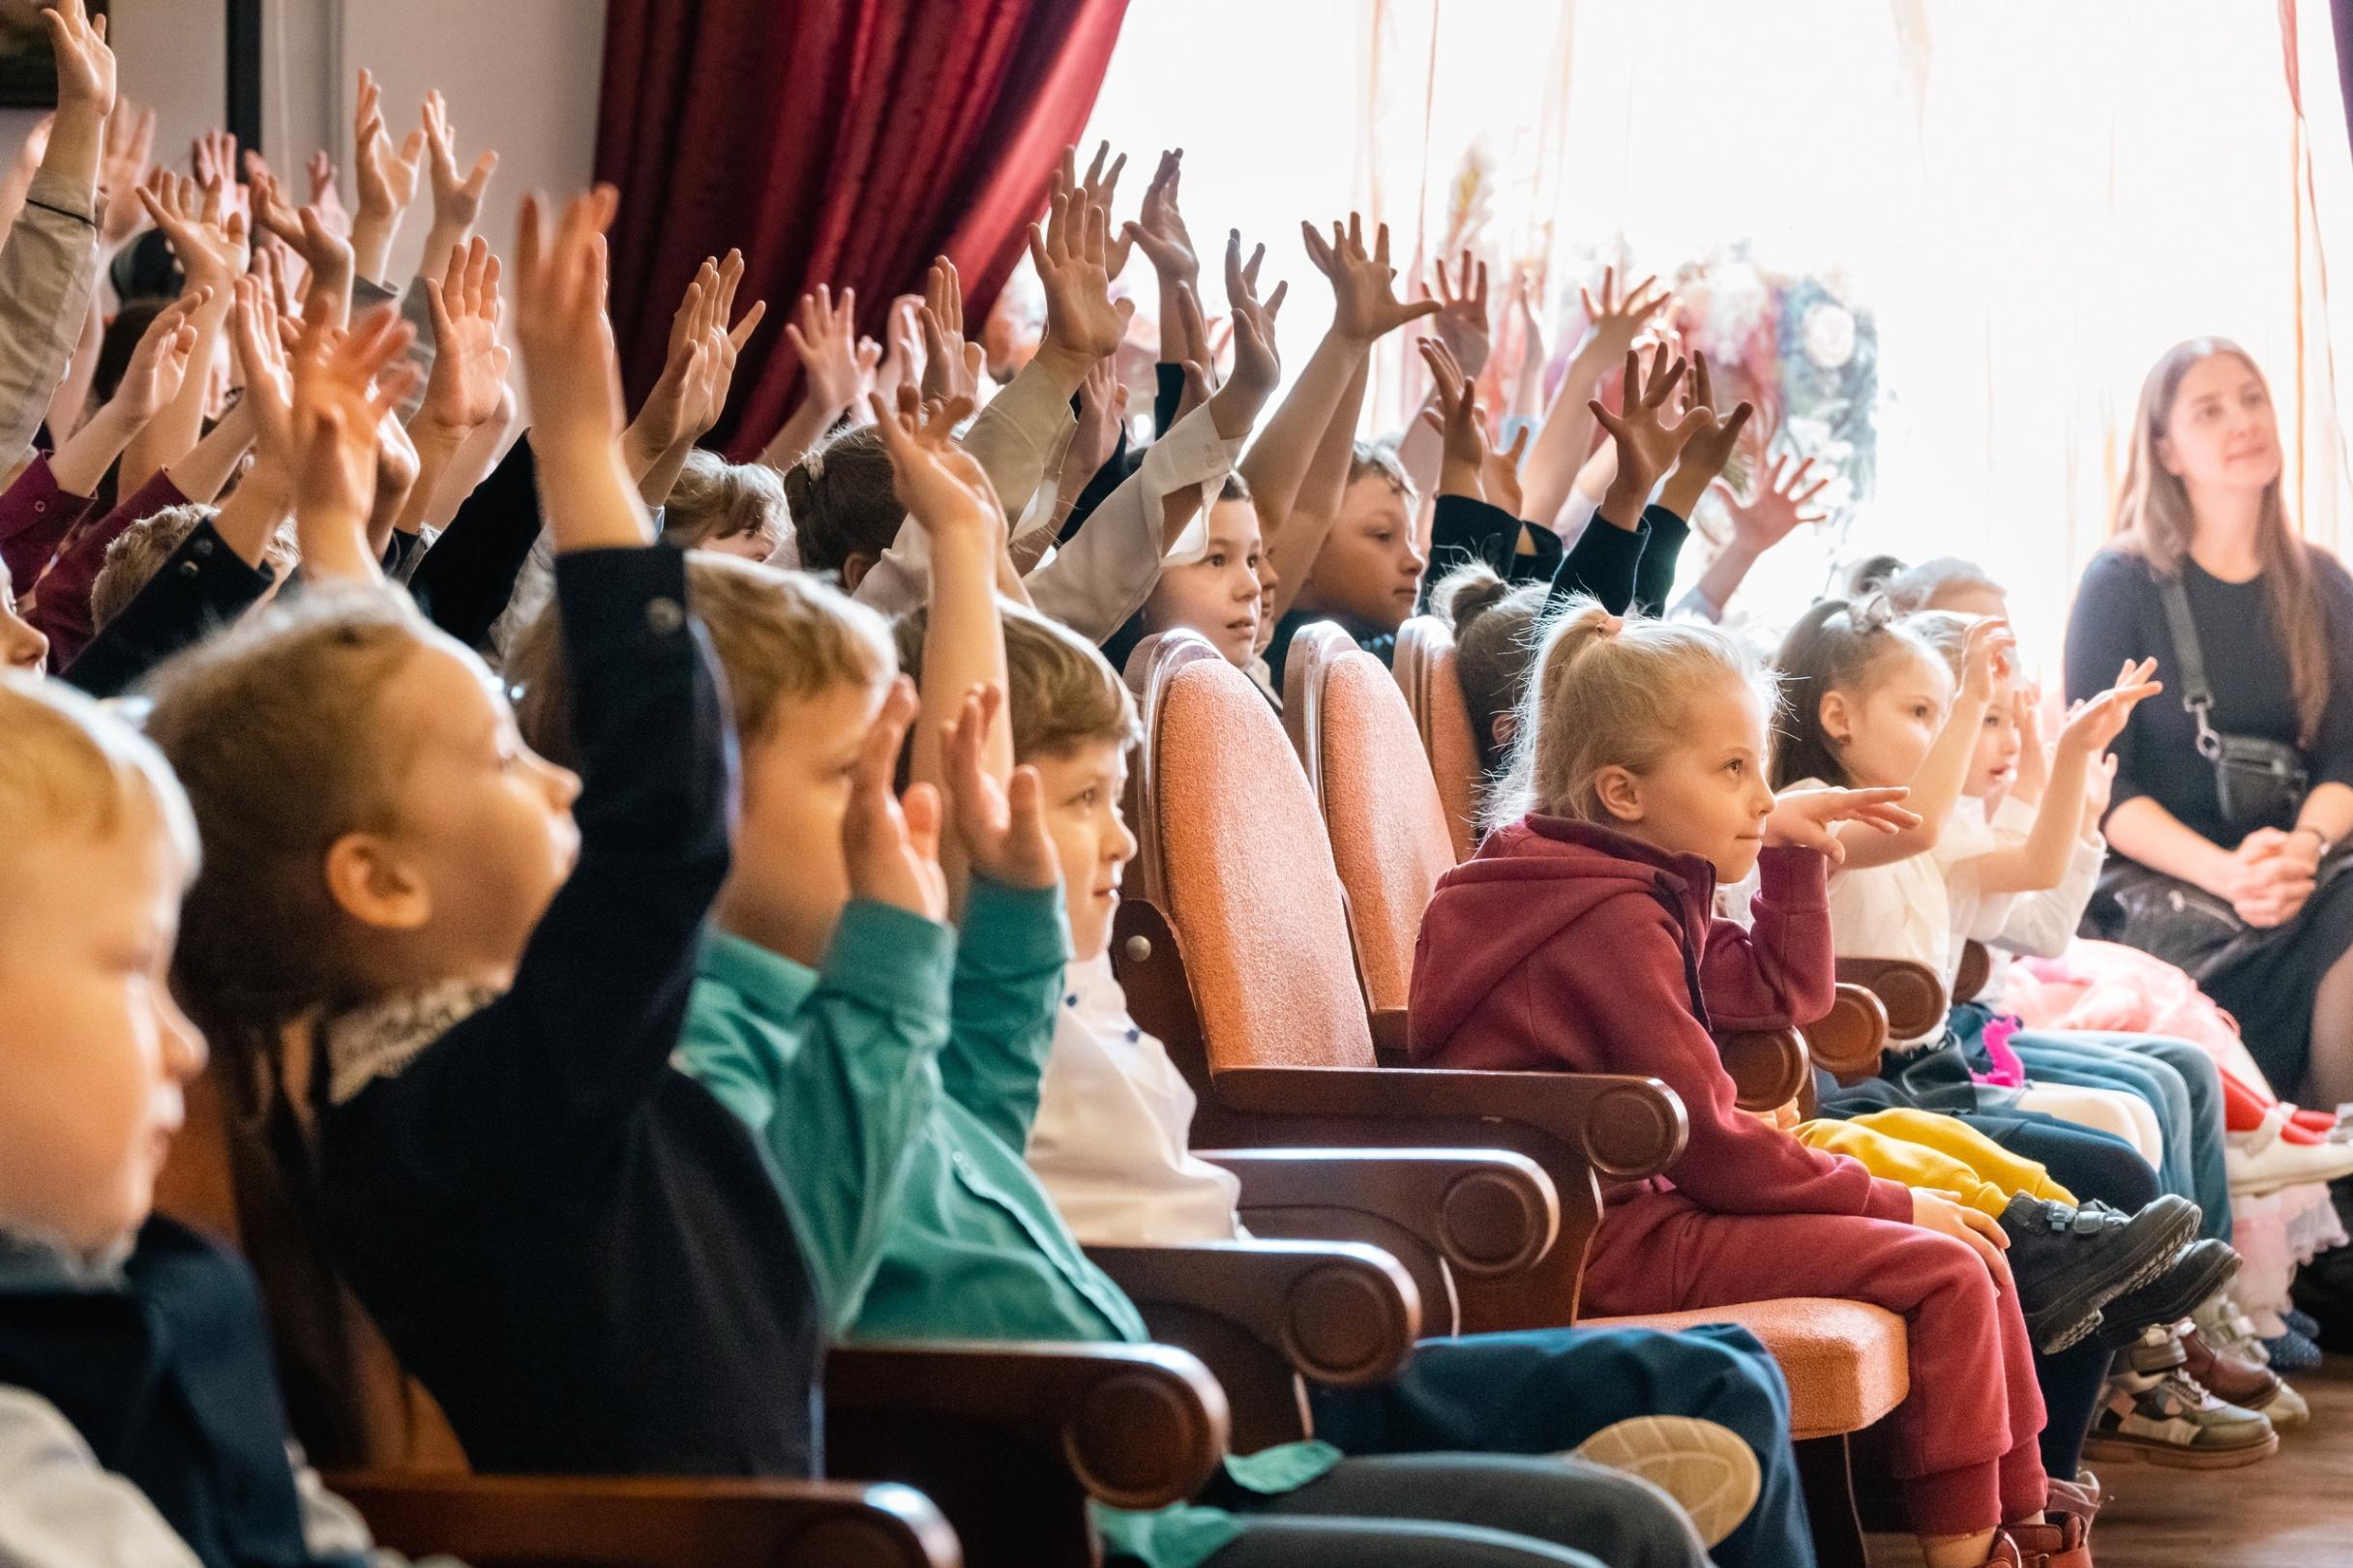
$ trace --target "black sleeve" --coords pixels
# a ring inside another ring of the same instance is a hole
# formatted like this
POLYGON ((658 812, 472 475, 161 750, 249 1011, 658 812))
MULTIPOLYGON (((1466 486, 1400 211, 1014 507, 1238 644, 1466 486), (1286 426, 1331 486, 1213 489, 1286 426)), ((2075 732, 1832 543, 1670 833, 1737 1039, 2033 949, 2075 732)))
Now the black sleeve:
POLYGON ((1554 607, 1574 595, 1589 595, 1613 615, 1623 615, 1634 601, 1639 565, 1649 534, 1647 520, 1629 531, 1605 520, 1596 513, 1563 557, 1553 577, 1548 601, 1554 607))
POLYGON ((1549 581, 1559 569, 1564 551, 1558 535, 1548 528, 1530 525, 1504 509, 1467 496, 1441 493, 1434 503, 1429 566, 1424 576, 1419 606, 1426 614, 1433 589, 1448 573, 1473 562, 1483 563, 1508 582, 1549 581), (1517 548, 1523 537, 1533 540, 1534 550, 1525 554, 1517 548))
POLYGON ((534 458, 527 432, 461 504, 450 524, 419 561, 409 580, 410 593, 434 624, 465 645, 479 648, 508 603, 541 527, 534 458))
POLYGON ((1161 360, 1155 364, 1155 395, 1153 412, 1155 439, 1165 436, 1175 424, 1185 388, 1185 381, 1181 365, 1161 360))
POLYGON ((1635 577, 1632 606, 1637 614, 1655 617, 1662 613, 1671 594, 1681 551, 1690 535, 1689 521, 1660 505, 1648 505, 1643 516, 1648 535, 1640 555, 1635 577))
POLYGON ((1090 478, 1076 498, 1057 534, 1057 543, 1068 544, 1085 521, 1118 487, 1140 467, 1145 448, 1131 448, 1127 429, 1123 422, 1119 425, 1114 453, 1090 478))
POLYGON ((582 761, 582 787, 574 812, 581 839, 578 862, 532 932, 510 990, 430 1045, 400 1076, 372 1084, 351 1109, 390 1088, 400 1101, 397 1163, 441 1180, 492 1168, 507 1179, 555 1182, 608 1152, 667 1073, 689 1001, 705 915, 728 872, 734 748, 702 629, 688 615, 684 551, 662 545, 568 552, 556 557, 556 597, 574 692, 571 721, 582 761))
MULTIPOLYGON (((2184 758, 2165 756, 2159 732, 2169 714, 2159 709, 2159 702, 2178 708, 2181 680, 2169 634, 2160 646, 2145 645, 2140 631, 2140 602, 2155 595, 2147 568, 2141 558, 2119 550, 2103 550, 2091 561, 2080 580, 2067 628, 2064 656, 2066 697, 2070 704, 2087 699, 2108 687, 2125 662, 2154 656, 2161 662, 2156 676, 2170 688, 2158 702, 2142 703, 2128 721, 2113 749, 2118 764, 2112 789, 2110 812, 2130 800, 2155 794, 2171 810, 2175 808, 2156 787, 2169 767, 2179 767, 2184 758)), ((2192 750, 2186 760, 2199 761, 2192 750)))
POLYGON ((271 567, 249 565, 219 536, 211 519, 202 520, 133 600, 104 628, 59 678, 96 697, 119 696, 167 658, 236 620, 261 599, 275 579, 271 567))
POLYGON ((2312 784, 2331 783, 2353 785, 2353 692, 2347 689, 2353 682, 2353 580, 2335 558, 2308 547, 2331 655, 2329 665, 2331 679, 2329 699, 2308 758, 2312 784))

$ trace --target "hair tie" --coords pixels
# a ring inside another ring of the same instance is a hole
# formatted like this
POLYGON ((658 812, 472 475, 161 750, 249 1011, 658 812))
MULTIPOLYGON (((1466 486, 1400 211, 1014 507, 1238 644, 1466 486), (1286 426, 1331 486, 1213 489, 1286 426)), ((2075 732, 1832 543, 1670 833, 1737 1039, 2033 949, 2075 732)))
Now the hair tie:
POLYGON ((800 466, 805 470, 809 483, 814 484, 821 481, 824 467, 822 451, 813 451, 803 456, 800 466))
POLYGON ((1875 592, 1858 604, 1849 607, 1850 621, 1858 632, 1868 634, 1886 630, 1896 616, 1893 603, 1885 592, 1875 592))
POLYGON ((1616 615, 1605 615, 1597 628, 1602 636, 1614 636, 1623 632, 1625 624, 1623 618, 1616 615))

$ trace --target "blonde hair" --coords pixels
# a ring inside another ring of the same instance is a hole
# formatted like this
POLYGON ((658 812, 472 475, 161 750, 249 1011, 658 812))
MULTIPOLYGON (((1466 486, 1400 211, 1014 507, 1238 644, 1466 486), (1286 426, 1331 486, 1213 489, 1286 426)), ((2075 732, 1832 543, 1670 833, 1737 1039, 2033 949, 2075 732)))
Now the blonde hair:
POLYGON ((201 847, 188 797, 164 757, 151 742, 79 692, 66 686, 14 673, 0 673, 0 819, 9 825, 0 839, 0 854, 65 833, 108 840, 134 822, 153 822, 169 839, 190 878, 197 874, 201 847))
POLYGON ((183 1004, 208 1036, 224 1048, 274 1057, 283 1026, 316 1009, 364 999, 366 934, 330 895, 322 869, 330 845, 346 834, 391 826, 399 756, 381 730, 380 698, 434 634, 403 594, 386 589, 318 589, 260 614, 175 657, 156 673, 147 731, 186 785, 203 846, 203 869, 189 889, 174 971, 183 1004))
MULTIPOLYGON (((1017 762, 1068 754, 1091 744, 1114 744, 1123 753, 1142 736, 1133 697, 1101 651, 1053 620, 1016 605, 1000 604, 1007 674, 1006 709, 1017 762)), ((928 614, 919 608, 901 617, 894 628, 902 666, 911 670, 921 667, 928 614)))
MULTIPOLYGON (((814 577, 710 551, 693 551, 686 562, 689 606, 709 637, 723 674, 737 734, 746 743, 765 737, 786 698, 806 698, 840 684, 879 689, 897 669, 888 627, 879 614, 814 577)), ((527 629, 510 662, 519 726, 532 748, 560 764, 578 765, 570 729, 570 691, 557 606, 551 605, 527 629)))
POLYGON ((682 547, 698 547, 718 539, 752 534, 773 550, 785 536, 790 522, 782 476, 763 464, 732 464, 715 454, 699 448, 690 451, 663 511, 664 537, 682 547))
POLYGON ((1935 609, 1939 599, 1953 593, 1980 591, 2007 597, 2005 589, 1975 563, 1959 557, 1939 557, 1897 570, 1879 586, 1898 611, 1915 612, 1935 609))
POLYGON ((1604 769, 1617 765, 1640 775, 1650 772, 1680 741, 1692 695, 1710 681, 1735 680, 1773 704, 1774 679, 1741 639, 1713 626, 1611 615, 1597 601, 1580 596, 1569 601, 1543 628, 1534 676, 1522 700, 1509 787, 1498 791, 1487 824, 1495 827, 1530 811, 1605 825, 1612 822, 1595 784, 1604 769))
MULTIPOLYGON (((2223 353, 2240 361, 2271 396, 2260 369, 2244 349, 2222 338, 2199 338, 2176 344, 2154 365, 2141 389, 2125 474, 2111 521, 2116 547, 2140 555, 2161 576, 2176 576, 2189 553, 2197 523, 2184 483, 2159 460, 2158 445, 2164 437, 2182 382, 2196 363, 2223 353)), ((2274 630, 2284 645, 2299 722, 2299 743, 2309 747, 2317 733, 2330 695, 2332 647, 2324 608, 2304 544, 2293 532, 2282 499, 2279 477, 2264 488, 2259 505, 2256 545, 2263 593, 2274 630)))
POLYGON ((1389 442, 1368 442, 1360 439, 1353 442, 1347 483, 1352 485, 1362 479, 1378 478, 1410 503, 1416 497, 1415 488, 1394 445, 1389 442))
POLYGON ((218 508, 202 503, 188 503, 164 509, 134 521, 108 545, 100 571, 89 590, 89 615, 93 628, 103 628, 120 613, 202 522, 218 515, 218 508))

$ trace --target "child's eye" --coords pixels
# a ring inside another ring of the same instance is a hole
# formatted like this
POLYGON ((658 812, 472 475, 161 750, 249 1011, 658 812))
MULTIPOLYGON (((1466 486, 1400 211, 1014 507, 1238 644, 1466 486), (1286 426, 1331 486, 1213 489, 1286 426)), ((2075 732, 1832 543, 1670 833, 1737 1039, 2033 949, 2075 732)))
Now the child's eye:
POLYGON ((1081 808, 1090 810, 1096 805, 1100 797, 1099 789, 1090 786, 1074 797, 1072 804, 1081 808))
POLYGON ((1223 569, 1227 562, 1227 556, 1222 552, 1213 552, 1205 559, 1205 564, 1213 570, 1223 569))
POLYGON ((1745 765, 1742 759, 1735 758, 1728 761, 1724 766, 1726 771, 1736 777, 1743 773, 1745 765))

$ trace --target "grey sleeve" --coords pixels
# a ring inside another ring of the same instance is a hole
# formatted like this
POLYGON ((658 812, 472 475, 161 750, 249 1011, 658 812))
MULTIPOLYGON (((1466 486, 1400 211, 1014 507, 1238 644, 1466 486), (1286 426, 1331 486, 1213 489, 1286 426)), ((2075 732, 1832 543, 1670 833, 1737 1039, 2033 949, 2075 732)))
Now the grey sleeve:
POLYGON ((0 1387, 0 1563, 10 1568, 200 1568, 199 1559, 134 1485, 102 1467, 75 1429, 46 1401, 21 1388, 0 1387))

